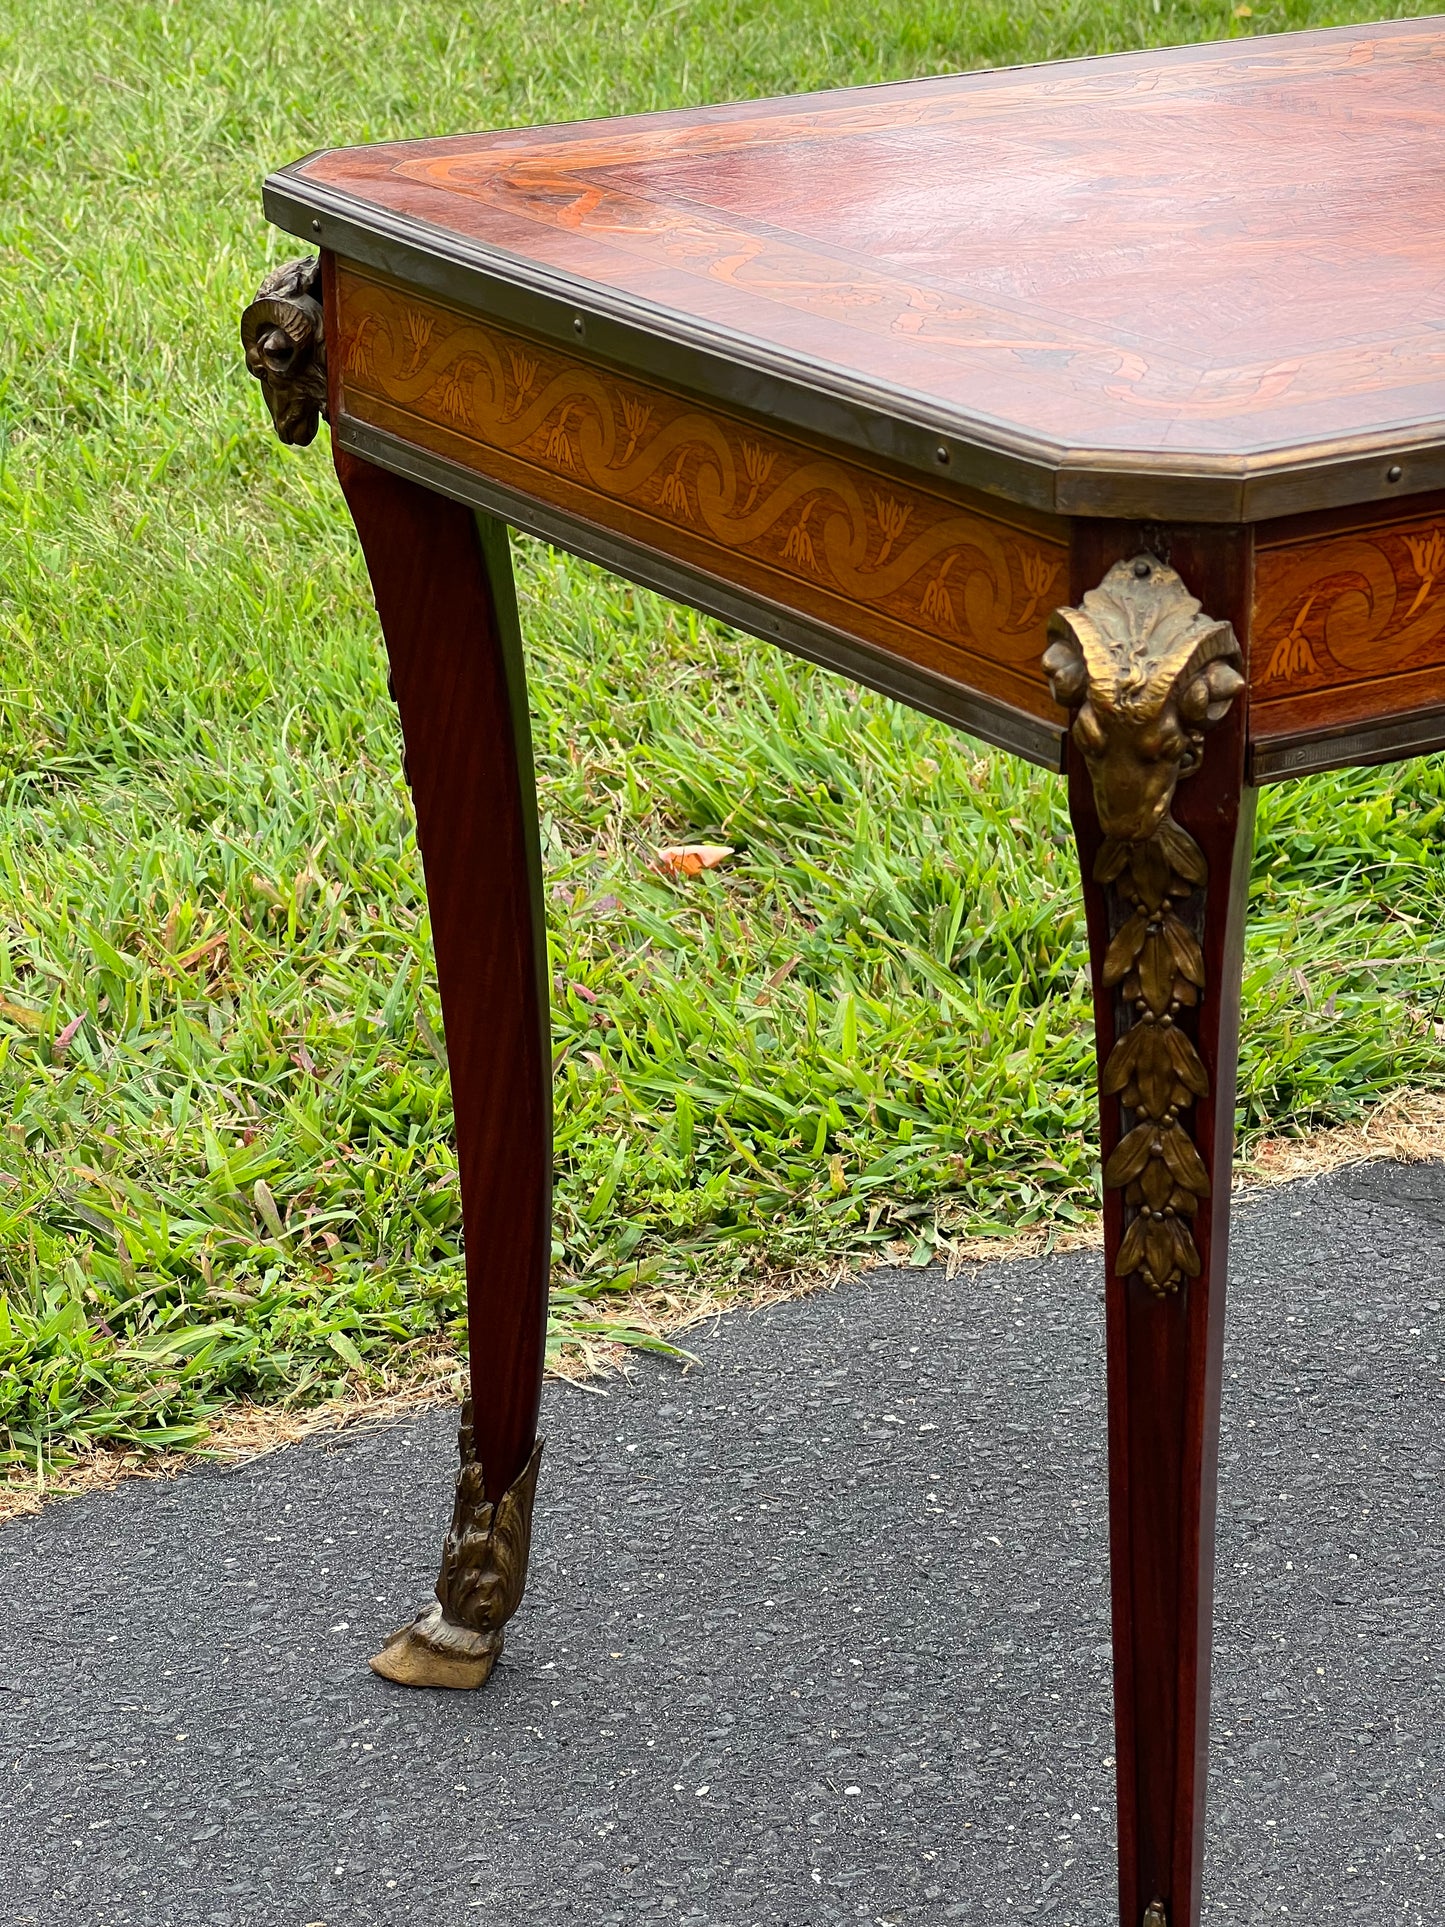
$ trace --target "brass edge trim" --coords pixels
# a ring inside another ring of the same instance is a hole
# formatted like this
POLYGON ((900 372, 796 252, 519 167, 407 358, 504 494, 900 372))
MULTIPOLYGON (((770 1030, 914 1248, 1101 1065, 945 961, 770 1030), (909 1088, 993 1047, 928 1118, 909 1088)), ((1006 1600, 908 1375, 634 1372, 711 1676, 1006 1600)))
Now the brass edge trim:
POLYGON ((1343 725, 1296 736, 1253 740, 1248 751, 1248 780, 1257 786, 1339 768, 1365 767, 1445 749, 1445 706, 1401 717, 1343 725))
POLYGON ((753 339, 724 337, 707 323, 679 326, 678 318, 597 284, 570 278, 410 216, 398 215, 297 175, 304 159, 267 177, 262 200, 267 219, 285 231, 478 313, 589 352, 617 367, 884 458, 947 485, 951 480, 1049 513, 1166 521, 1253 522, 1314 509, 1393 499, 1445 486, 1445 419, 1353 438, 1342 453, 1327 443, 1172 463, 1158 456, 1123 457, 1111 450, 1072 449, 956 413, 916 391, 880 389, 833 369, 824 388, 817 367, 753 339), (948 450, 948 464, 938 462, 940 443, 948 450))
POLYGON ((1084 451, 1069 451, 1059 465, 1055 505, 1059 513, 1152 520, 1258 523, 1315 512, 1399 501, 1445 487, 1445 420, 1353 437, 1347 444, 1303 444, 1294 448, 1259 451, 1227 460, 1197 456, 1188 467, 1165 467, 1162 457, 1135 456, 1125 470, 1117 466, 1118 456, 1099 457, 1084 451), (1162 487, 1169 490, 1170 513, 1166 519, 1156 509, 1162 487))
POLYGON ((435 453, 343 414, 331 429, 338 445, 378 465, 501 518, 513 526, 822 666, 1052 772, 1062 769, 1064 730, 972 691, 804 615, 509 488, 435 453))
POLYGON ((590 282, 568 279, 501 250, 464 242, 445 229, 376 209, 347 194, 306 182, 303 193, 285 170, 264 182, 263 207, 272 224, 478 315, 596 357, 622 370, 876 456, 930 477, 936 486, 954 482, 1053 514, 1054 474, 1064 452, 1044 443, 1008 445, 1002 429, 996 445, 979 436, 978 425, 950 420, 927 398, 902 390, 878 392, 835 369, 828 389, 818 385, 818 368, 743 337, 726 337, 700 323, 684 335, 670 315, 590 282), (949 451, 946 465, 937 460, 941 442, 949 451))

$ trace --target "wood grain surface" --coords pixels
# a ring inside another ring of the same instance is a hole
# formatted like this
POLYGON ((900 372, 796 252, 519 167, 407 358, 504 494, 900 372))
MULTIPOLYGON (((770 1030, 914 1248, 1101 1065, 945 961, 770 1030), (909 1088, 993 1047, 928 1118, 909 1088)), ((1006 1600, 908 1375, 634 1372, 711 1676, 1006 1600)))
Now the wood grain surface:
POLYGON ((1059 720, 1040 668, 1048 613, 1065 589, 1066 527, 1015 509, 1027 525, 1007 522, 959 490, 935 491, 780 434, 764 423, 724 413, 384 283, 341 263, 336 271, 338 404, 347 416, 392 432, 517 489, 806 614, 1045 720, 1059 720))
POLYGON ((465 1244, 473 1432, 489 1500, 499 1502, 532 1457, 541 1390, 551 1246, 551 1073, 544 923, 529 723, 505 530, 483 530, 470 510, 337 449, 336 468, 366 556, 398 704, 424 870, 452 1093, 465 1244))
POLYGON ((509 262, 614 295, 687 327, 902 395, 918 395, 1026 441, 1162 459, 1236 456, 1445 426, 1445 169, 1445 28, 1437 19, 1271 37, 621 120, 332 151, 306 161, 296 181, 344 191, 359 218, 410 216, 440 241, 482 244, 504 275, 509 262))

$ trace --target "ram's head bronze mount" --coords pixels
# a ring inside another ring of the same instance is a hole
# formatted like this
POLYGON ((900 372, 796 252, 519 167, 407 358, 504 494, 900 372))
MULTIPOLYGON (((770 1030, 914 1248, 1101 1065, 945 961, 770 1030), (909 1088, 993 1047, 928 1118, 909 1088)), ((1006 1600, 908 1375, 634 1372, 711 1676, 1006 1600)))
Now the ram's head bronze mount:
POLYGON ((1187 1114, 1210 1091, 1209 1075, 1189 1031, 1189 1019, 1207 989, 1202 916, 1209 869, 1203 851, 1170 814, 1178 781, 1200 767, 1206 733, 1223 719, 1244 684, 1239 647, 1229 623, 1208 618, 1175 571, 1150 555, 1117 564, 1079 606, 1055 611, 1044 663, 1056 701, 1073 712, 1072 734, 1088 769, 1103 839, 1093 870, 1107 894, 1110 939, 1101 972, 1103 986, 1119 996, 1114 1042, 1100 1076, 1101 1098, 1118 1097, 1123 1111, 1121 1135, 1105 1165, 1104 1184, 1124 1193, 1126 1225, 1114 1266, 1120 1279, 1138 1275, 1156 1297, 1171 1296, 1202 1269, 1194 1222, 1211 1184, 1187 1114))
POLYGON ((1136 842, 1152 834, 1167 818, 1178 780, 1200 766, 1205 732, 1221 721, 1244 684, 1239 647, 1230 624, 1207 617, 1174 570, 1150 555, 1115 564, 1099 586, 1085 593, 1081 606, 1056 610, 1049 624, 1050 644, 1042 659, 1055 701, 1073 713, 1072 734, 1090 771, 1101 825, 1106 835, 1136 842))
POLYGON ((241 318, 241 337, 247 369, 261 384, 278 438, 284 443, 303 446, 313 441, 327 405, 327 374, 319 256, 285 262, 268 274, 241 318))

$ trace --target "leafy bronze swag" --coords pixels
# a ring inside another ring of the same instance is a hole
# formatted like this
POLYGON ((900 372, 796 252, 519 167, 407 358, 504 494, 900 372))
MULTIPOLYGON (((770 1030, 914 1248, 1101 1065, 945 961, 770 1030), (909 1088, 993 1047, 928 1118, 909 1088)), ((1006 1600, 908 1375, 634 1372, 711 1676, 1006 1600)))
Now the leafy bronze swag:
POLYGON ((1072 735, 1089 771, 1103 839, 1093 870, 1106 892, 1110 938, 1101 976, 1122 1000, 1114 1044, 1101 1072, 1101 1096, 1120 1098, 1125 1128, 1104 1169, 1104 1184, 1124 1191, 1126 1226, 1114 1266, 1121 1279, 1139 1275, 1155 1295, 1168 1296, 1201 1271, 1193 1223, 1211 1182, 1186 1114, 1209 1092, 1208 1074, 1184 1021, 1206 988, 1201 938, 1208 865, 1199 845, 1174 821, 1171 811, 1177 781, 1201 767, 1205 733, 1223 719, 1244 684, 1239 647, 1229 624, 1206 617, 1175 571, 1150 555, 1119 563, 1077 606, 1054 612, 1044 664, 1056 702, 1073 712, 1072 735))

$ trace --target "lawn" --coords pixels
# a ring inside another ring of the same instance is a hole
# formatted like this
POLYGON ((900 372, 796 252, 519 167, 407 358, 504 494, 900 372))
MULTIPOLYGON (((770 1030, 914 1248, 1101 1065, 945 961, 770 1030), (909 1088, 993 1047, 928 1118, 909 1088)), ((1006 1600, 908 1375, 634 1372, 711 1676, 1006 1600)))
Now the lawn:
MULTIPOLYGON (((938 0, 566 0, 97 3, 0 0, 0 1086, 0 1466, 54 1465, 87 1448, 187 1448, 227 1399, 313 1400, 365 1381, 403 1379, 465 1328, 450 1109, 420 876, 373 610, 324 447, 283 451, 238 357, 237 316, 268 262, 294 249, 261 221, 262 173, 315 146, 637 109, 1377 16, 1378 6, 1176 4, 939 5, 938 0)), ((554 1341, 631 1331, 630 1292, 713 1292, 892 1244, 922 1262, 963 1236, 1089 1217, 1096 1202, 1084 933, 1060 782, 528 541, 516 545, 530 659, 551 931, 558 1110, 554 1341), (686 838, 733 844, 732 861, 686 885, 649 868, 657 845, 686 838)), ((1253 890, 1240 1111, 1244 1131, 1305 1131, 1442 1076, 1445 760, 1436 759, 1265 791, 1253 890)))

